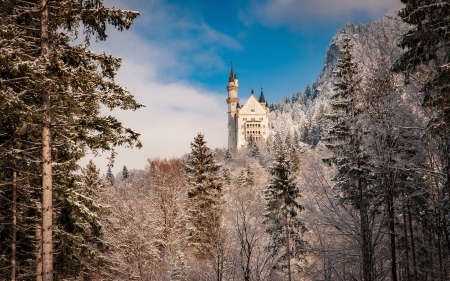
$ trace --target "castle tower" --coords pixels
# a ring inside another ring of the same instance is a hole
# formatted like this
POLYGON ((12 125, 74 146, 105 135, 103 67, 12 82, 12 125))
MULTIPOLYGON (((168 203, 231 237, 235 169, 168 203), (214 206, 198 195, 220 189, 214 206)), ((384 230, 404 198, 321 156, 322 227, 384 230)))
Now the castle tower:
POLYGON ((229 77, 227 86, 228 96, 227 100, 228 108, 228 149, 232 150, 237 148, 237 140, 238 136, 237 133, 238 128, 237 109, 239 107, 238 88, 238 78, 234 71, 234 70, 232 65, 229 77))

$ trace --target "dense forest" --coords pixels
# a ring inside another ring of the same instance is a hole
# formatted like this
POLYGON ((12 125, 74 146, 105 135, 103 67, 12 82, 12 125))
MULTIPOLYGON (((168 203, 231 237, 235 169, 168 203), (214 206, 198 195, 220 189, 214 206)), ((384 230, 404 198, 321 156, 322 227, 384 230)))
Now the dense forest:
POLYGON ((193 136, 190 152, 181 158, 150 159, 142 170, 129 170, 124 165, 121 173, 100 175, 99 169, 91 160, 84 168, 77 165, 87 151, 99 152, 110 151, 113 164, 116 146, 141 146, 138 133, 123 126, 119 120, 102 112, 102 108, 132 110, 142 107, 127 90, 113 81, 122 60, 103 54, 96 54, 88 49, 90 40, 105 40, 107 26, 124 31, 131 26, 138 12, 103 7, 102 1, 7 0, 0 3, 0 280, 217 280, 324 280, 405 281, 450 280, 450 1, 427 0, 415 1, 402 0, 406 5, 396 17, 386 17, 373 23, 343 26, 332 40, 320 76, 306 89, 271 105, 270 121, 271 136, 264 142, 249 139, 248 146, 237 151, 208 147, 206 135, 193 136), (72 41, 78 37, 80 27, 84 28, 83 44, 73 46, 72 41))

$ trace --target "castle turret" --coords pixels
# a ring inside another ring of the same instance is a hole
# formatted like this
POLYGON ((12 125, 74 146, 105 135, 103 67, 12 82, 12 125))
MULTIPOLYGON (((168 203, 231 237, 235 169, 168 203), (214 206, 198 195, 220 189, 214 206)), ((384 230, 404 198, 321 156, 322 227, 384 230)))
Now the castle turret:
POLYGON ((232 65, 229 77, 227 86, 228 96, 227 100, 228 108, 228 132, 229 130, 228 139, 228 149, 235 149, 237 146, 237 121, 236 117, 238 104, 239 104, 238 91, 238 78, 234 71, 234 70, 232 65))

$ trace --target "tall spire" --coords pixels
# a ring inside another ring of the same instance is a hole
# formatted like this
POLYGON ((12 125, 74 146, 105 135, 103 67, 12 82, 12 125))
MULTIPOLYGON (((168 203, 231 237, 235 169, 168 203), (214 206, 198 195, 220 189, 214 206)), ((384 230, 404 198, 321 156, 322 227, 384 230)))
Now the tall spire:
POLYGON ((232 62, 231 63, 231 69, 229 78, 229 82, 234 82, 235 79, 238 79, 237 75, 235 74, 232 62))
POLYGON ((265 98, 264 96, 262 86, 261 88, 261 92, 259 97, 258 100, 260 103, 266 103, 265 98))

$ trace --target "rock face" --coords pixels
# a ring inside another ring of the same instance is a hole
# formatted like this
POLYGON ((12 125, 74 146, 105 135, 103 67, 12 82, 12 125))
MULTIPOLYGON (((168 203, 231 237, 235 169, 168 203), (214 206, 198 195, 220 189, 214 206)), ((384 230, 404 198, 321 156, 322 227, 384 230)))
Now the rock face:
POLYGON ((269 126, 273 132, 279 131, 284 137, 291 135, 298 134, 302 142, 312 145, 316 145, 320 140, 325 124, 322 116, 327 113, 328 109, 329 97, 334 93, 333 86, 334 81, 333 72, 335 69, 340 55, 339 48, 344 38, 350 37, 354 45, 354 60, 359 64, 359 71, 362 75, 363 83, 366 76, 372 65, 375 58, 380 51, 387 54, 392 64, 397 59, 402 51, 397 46, 401 36, 408 30, 408 26, 406 25, 397 17, 386 16, 382 19, 366 24, 358 24, 348 23, 343 26, 332 39, 325 55, 322 70, 310 88, 307 86, 304 92, 293 93, 290 98, 284 98, 279 102, 273 103, 269 106, 271 111, 269 121, 269 126))

